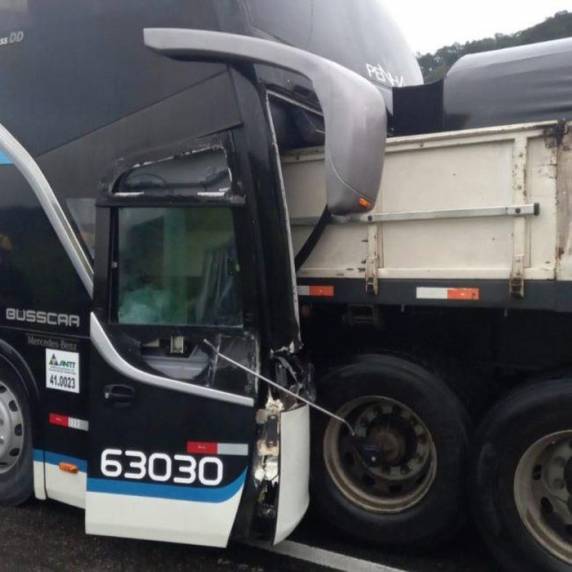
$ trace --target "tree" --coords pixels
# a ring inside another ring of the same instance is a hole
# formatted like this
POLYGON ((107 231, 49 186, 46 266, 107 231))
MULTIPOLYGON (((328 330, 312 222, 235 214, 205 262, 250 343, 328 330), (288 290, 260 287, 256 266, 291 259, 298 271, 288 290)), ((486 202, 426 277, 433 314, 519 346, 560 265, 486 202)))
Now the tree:
POLYGON ((510 35, 498 33, 493 37, 464 43, 465 44, 456 43, 441 48, 434 53, 418 54, 418 59, 426 82, 435 81, 444 77, 457 60, 465 55, 545 41, 572 37, 572 12, 564 11, 559 11, 552 17, 548 18, 543 22, 532 27, 510 35))

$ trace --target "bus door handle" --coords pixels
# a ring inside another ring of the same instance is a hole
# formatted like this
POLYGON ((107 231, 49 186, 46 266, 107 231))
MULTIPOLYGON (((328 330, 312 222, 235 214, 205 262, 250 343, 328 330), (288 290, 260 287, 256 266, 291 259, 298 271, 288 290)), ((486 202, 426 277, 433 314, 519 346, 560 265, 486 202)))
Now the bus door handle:
POLYGON ((117 384, 112 384, 104 386, 104 399, 113 406, 118 408, 131 406, 132 403, 135 396, 135 390, 131 385, 117 384))

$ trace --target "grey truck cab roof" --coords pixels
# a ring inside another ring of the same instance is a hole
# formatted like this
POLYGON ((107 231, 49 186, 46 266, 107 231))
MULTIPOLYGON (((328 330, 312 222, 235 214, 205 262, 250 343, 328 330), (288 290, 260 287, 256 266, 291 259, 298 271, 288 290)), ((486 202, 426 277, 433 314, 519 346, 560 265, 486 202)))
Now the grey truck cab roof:
POLYGON ((394 133, 402 135, 440 131, 447 131, 554 120, 572 120, 572 38, 557 40, 463 56, 449 71, 443 80, 420 86, 394 88, 394 133))
POLYGON ((444 128, 450 130, 560 119, 572 119, 572 38, 571 38, 464 56, 454 65, 445 78, 444 91, 444 128))

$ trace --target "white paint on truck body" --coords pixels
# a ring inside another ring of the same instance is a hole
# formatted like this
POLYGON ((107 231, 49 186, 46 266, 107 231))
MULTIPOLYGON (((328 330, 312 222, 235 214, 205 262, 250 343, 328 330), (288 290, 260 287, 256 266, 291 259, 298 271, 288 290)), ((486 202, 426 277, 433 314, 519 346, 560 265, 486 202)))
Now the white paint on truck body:
MULTIPOLYGON (((393 138, 388 141, 383 178, 377 203, 371 215, 385 217, 384 221, 368 223, 365 218, 328 225, 316 247, 298 274, 299 278, 364 278, 368 256, 369 226, 378 225, 378 278, 391 279, 509 279, 521 265, 525 280, 572 280, 572 134, 565 135, 563 144, 559 145, 555 136, 556 122, 541 123, 393 138), (519 216, 510 207, 538 204, 538 213, 519 216), (414 213, 410 220, 388 220, 391 213, 414 213), (433 217, 434 211, 457 211, 455 216, 433 217), (459 211, 475 211, 475 216, 459 216, 459 211), (504 210, 507 215, 493 216, 489 213, 504 210)), ((324 158, 322 148, 290 152, 283 156, 283 169, 292 224, 295 251, 301 247, 311 232, 311 221, 319 218, 325 204, 324 158)))

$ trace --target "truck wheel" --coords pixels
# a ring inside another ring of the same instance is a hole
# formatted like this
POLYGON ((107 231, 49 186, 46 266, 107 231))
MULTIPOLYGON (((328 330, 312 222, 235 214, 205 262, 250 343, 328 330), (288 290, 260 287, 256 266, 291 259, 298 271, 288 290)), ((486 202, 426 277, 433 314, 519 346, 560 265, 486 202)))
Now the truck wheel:
POLYGON ((520 571, 567 572, 572 571, 572 379, 534 384, 517 391, 495 407, 483 422, 478 441, 472 488, 473 504, 476 519, 491 550, 508 570, 520 571))
POLYGON ((448 537, 462 520, 464 469, 468 446, 468 417, 458 399, 440 379, 419 366, 396 356, 368 356, 329 374, 318 386, 320 402, 350 422, 362 444, 382 450, 382 458, 376 463, 366 462, 356 447, 348 429, 338 422, 319 414, 315 416, 312 438, 312 497, 321 513, 331 523, 349 535, 379 544, 425 546, 448 537))
POLYGON ((30 498, 33 492, 33 469, 31 423, 31 414, 29 402, 25 391, 19 380, 14 380, 15 373, 1 366, 0 371, 0 506, 15 506, 21 504, 30 498))

